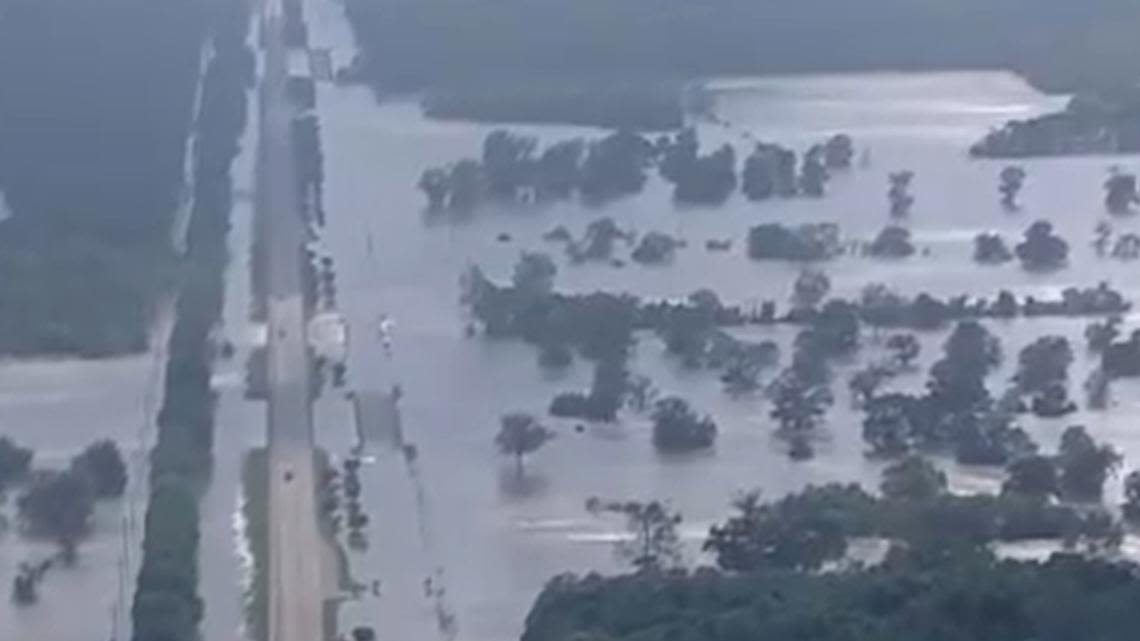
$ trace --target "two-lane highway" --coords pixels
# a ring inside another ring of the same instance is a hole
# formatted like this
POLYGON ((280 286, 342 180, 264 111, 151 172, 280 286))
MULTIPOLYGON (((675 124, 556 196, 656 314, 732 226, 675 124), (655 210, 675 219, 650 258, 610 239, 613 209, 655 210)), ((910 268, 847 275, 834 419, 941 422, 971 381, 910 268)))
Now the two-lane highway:
POLYGON ((312 417, 309 393, 309 357, 306 336, 307 321, 301 293, 301 261, 304 233, 296 196, 296 175, 290 123, 296 112, 285 95, 286 55, 283 12, 280 0, 270 0, 263 5, 260 23, 264 60, 259 94, 261 119, 258 154, 258 233, 263 234, 268 294, 268 372, 269 488, 268 641, 321 641, 323 637, 322 612, 326 592, 321 580, 322 542, 317 523, 312 417))

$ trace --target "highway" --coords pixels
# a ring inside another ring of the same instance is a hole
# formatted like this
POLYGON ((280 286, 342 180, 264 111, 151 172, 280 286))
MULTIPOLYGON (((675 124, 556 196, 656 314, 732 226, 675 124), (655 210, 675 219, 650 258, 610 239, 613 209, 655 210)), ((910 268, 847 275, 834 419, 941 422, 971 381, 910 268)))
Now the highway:
POLYGON ((263 72, 259 89, 260 131, 258 147, 257 206, 264 223, 256 227, 262 235, 267 259, 269 397, 268 402, 269 488, 268 641, 320 641, 324 635, 322 620, 326 586, 322 585, 323 542, 318 531, 311 404, 309 394, 309 359, 306 337, 307 318, 302 300, 301 260, 304 231, 295 193, 296 181, 291 129, 295 109, 285 98, 286 52, 283 34, 283 11, 279 0, 268 0, 261 9, 261 40, 263 48, 263 72))

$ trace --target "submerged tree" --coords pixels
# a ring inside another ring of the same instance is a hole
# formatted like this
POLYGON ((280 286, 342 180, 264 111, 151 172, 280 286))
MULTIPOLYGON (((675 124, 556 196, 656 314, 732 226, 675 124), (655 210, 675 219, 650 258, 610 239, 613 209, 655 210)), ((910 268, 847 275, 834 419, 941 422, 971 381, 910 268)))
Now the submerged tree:
POLYGON ((1106 207, 1110 213, 1117 214, 1128 213, 1134 204, 1140 203, 1140 195, 1137 190, 1137 179, 1134 174, 1123 172, 1116 168, 1112 168, 1105 184, 1106 193, 1105 200, 1106 207))
POLYGON ((121 497, 127 484, 127 467, 116 444, 110 440, 103 440, 94 443, 73 459, 71 465, 72 471, 88 479, 96 499, 121 497))
POLYGON ((974 240, 974 261, 985 264, 1001 264, 1013 260, 1013 252, 1008 248, 1000 235, 996 233, 979 233, 974 240))
POLYGON ((1013 379, 1024 393, 1040 393, 1054 384, 1067 382, 1068 370, 1074 358, 1069 342, 1064 336, 1048 335, 1039 338, 1021 350, 1018 359, 1018 369, 1013 379))
POLYGON ((898 367, 902 369, 909 369, 912 365, 913 361, 918 357, 921 352, 921 346, 915 334, 896 334, 889 336, 886 342, 886 347, 892 352, 892 357, 898 367))
POLYGON ((1056 461, 1050 457, 1039 455, 1032 455, 1014 460, 1007 467, 1007 478, 1002 486, 1002 494, 1014 494, 1044 501, 1061 495, 1059 471, 1056 461))
POLYGON ((907 170, 889 173, 889 180, 888 199, 890 207, 890 215, 895 218, 905 217, 909 214, 914 203, 915 199, 909 192, 910 186, 914 177, 914 172, 907 170))
POLYGON ((999 192, 1001 195, 1001 204, 1007 209, 1012 211, 1018 209, 1017 198, 1024 184, 1025 179, 1027 175, 1025 170, 1021 166, 1011 165, 1002 169, 999 178, 999 192))
POLYGON ((500 430, 495 438, 495 444, 502 454, 515 457, 517 471, 521 476, 523 469, 523 460, 525 456, 538 450, 554 437, 554 433, 540 423, 531 415, 523 413, 513 413, 502 417, 500 430))
POLYGON ((775 381, 769 393, 773 406, 769 415, 778 425, 778 434, 787 437, 810 434, 818 425, 834 401, 833 395, 827 387, 820 385, 810 385, 794 374, 784 375, 775 381))
POLYGON ((709 416, 701 417, 680 397, 668 397, 657 402, 652 413, 653 427, 653 443, 659 450, 667 452, 682 452, 708 448, 714 443, 717 432, 717 426, 709 416))
POLYGON ((948 484, 946 475, 922 456, 910 455, 891 464, 883 470, 880 486, 881 493, 887 500, 921 502, 930 501, 946 493, 948 484))
POLYGON ((799 189, 806 196, 818 198, 824 196, 829 175, 823 159, 824 150, 821 146, 817 145, 810 148, 803 158, 799 180, 799 189))
POLYGON ((855 153, 853 139, 848 134, 837 134, 830 137, 824 145, 824 155, 826 168, 830 170, 845 170, 850 168, 855 153))
POLYGON ((1069 250, 1068 243, 1054 233, 1052 224, 1043 220, 1032 223, 1025 233, 1023 242, 1017 245, 1015 251, 1024 268, 1031 270, 1048 270, 1061 268, 1067 263, 1069 250))
POLYGON ((906 258, 911 256, 917 251, 911 240, 911 233, 908 229, 895 225, 889 225, 882 230, 871 243, 866 246, 866 251, 869 255, 880 258, 906 258))
POLYGON ((589 512, 610 512, 624 515, 627 519, 627 528, 630 538, 619 542, 616 549, 619 556, 630 563, 638 572, 645 572, 666 569, 680 564, 682 560, 681 544, 676 530, 682 520, 681 514, 672 510, 665 502, 653 501, 647 503, 635 501, 621 502, 608 502, 592 497, 585 506, 589 512))
POLYGON ((1126 478, 1124 484, 1124 501, 1122 505, 1122 513, 1127 520, 1132 523, 1140 523, 1140 470, 1130 473, 1126 478))
POLYGON ((6 436, 0 436, 0 492, 6 489, 8 485, 25 477, 29 471, 34 454, 31 450, 19 446, 6 436))
POLYGON ((1110 445, 1096 443, 1088 434, 1084 427, 1074 426, 1065 430, 1062 435, 1058 458, 1061 472, 1060 487, 1065 497, 1073 500, 1084 501, 1094 501, 1101 499, 1104 484, 1108 477, 1114 474, 1123 459, 1110 445))
POLYGON ((557 267, 549 255, 539 252, 522 252, 514 267, 512 277, 512 284, 518 293, 531 297, 542 297, 550 294, 553 289, 555 276, 557 275, 557 267))
POLYGON ((65 557, 73 557, 78 541, 87 533, 93 513, 94 497, 91 488, 86 479, 72 472, 53 473, 40 474, 17 501, 20 516, 29 531, 51 538, 62 547, 65 557))
POLYGON ((795 307, 807 309, 813 308, 821 302, 830 293, 831 282, 828 276, 822 271, 813 269, 803 269, 794 282, 791 300, 795 307))

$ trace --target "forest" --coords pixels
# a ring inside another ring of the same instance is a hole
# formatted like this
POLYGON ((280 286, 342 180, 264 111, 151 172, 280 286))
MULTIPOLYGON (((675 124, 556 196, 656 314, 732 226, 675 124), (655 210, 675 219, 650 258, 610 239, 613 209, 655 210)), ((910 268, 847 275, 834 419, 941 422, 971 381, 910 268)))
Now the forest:
POLYGON ((615 2, 604 0, 499 1, 443 0, 427 3, 402 0, 349 0, 345 5, 363 55, 356 70, 380 90, 435 86, 497 78, 520 80, 600 74, 636 77, 777 74, 830 71, 1008 68, 1027 76, 1037 86, 1058 91, 1114 85, 1137 72, 1140 47, 1130 26, 1140 19, 1140 5, 1126 0, 1005 0, 902 0, 766 2, 739 0, 671 0, 615 2))
POLYGON ((0 25, 0 188, 8 217, 0 225, 0 354, 63 353, 96 356, 145 350, 158 294, 169 285, 175 266, 170 238, 175 215, 184 198, 184 165, 198 79, 204 15, 201 3, 188 0, 110 0, 94 4, 59 0, 4 0, 0 25))

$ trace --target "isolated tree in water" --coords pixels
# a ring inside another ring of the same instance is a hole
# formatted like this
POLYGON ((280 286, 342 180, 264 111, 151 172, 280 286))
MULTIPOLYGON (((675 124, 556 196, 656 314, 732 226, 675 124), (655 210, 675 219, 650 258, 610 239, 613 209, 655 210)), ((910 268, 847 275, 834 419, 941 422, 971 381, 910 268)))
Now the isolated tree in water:
POLYGON ((495 438, 495 443, 501 453, 515 458, 518 474, 522 473, 525 456, 536 451, 554 437, 554 433, 540 423, 532 415, 523 413, 513 413, 501 417, 501 428, 495 438))
POLYGON ((1137 178, 1134 174, 1122 172, 1116 167, 1110 169, 1110 174, 1105 183, 1105 189, 1106 193, 1105 200, 1106 207, 1110 213, 1117 214, 1128 213, 1134 204, 1140 203, 1140 195, 1137 190, 1137 178))
POLYGON ((636 501, 620 502, 605 502, 595 497, 587 500, 586 507, 589 512, 608 512, 626 515, 629 538, 618 543, 616 549, 618 556, 629 562, 639 571, 659 570, 678 565, 682 559, 680 543, 676 528, 682 521, 682 515, 671 510, 667 504, 659 501, 645 503, 636 501))
POLYGON ((1004 168, 1001 172, 999 178, 999 192, 1001 195, 1001 203, 1006 209, 1012 211, 1018 209, 1017 198, 1023 186, 1027 173, 1021 166, 1012 165, 1004 168))
POLYGON ((892 334, 886 341, 886 349, 890 350, 892 357, 898 367, 902 369, 909 369, 912 365, 913 361, 918 357, 921 352, 921 345, 914 334, 892 334))
POLYGON ((906 170, 890 173, 889 178, 888 200, 890 207, 890 215, 894 218, 906 217, 911 211, 915 198, 908 192, 914 177, 914 172, 906 170))
POLYGON ((76 544, 87 533, 93 513, 93 494, 86 479, 72 472, 46 474, 35 480, 17 502, 21 519, 30 532, 51 538, 61 546, 65 559, 74 558, 76 544))

